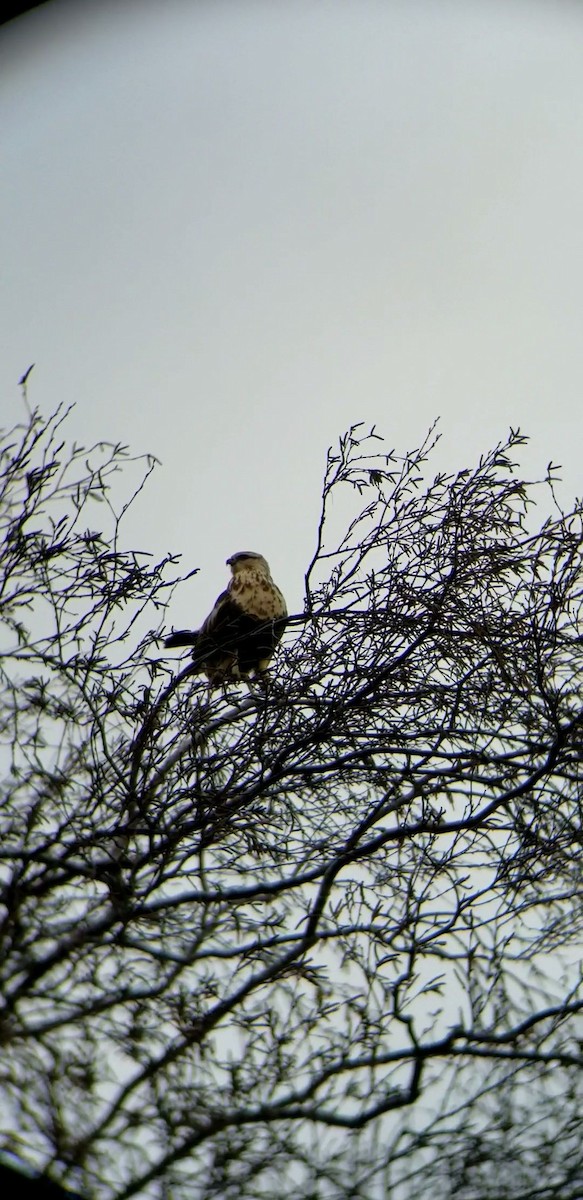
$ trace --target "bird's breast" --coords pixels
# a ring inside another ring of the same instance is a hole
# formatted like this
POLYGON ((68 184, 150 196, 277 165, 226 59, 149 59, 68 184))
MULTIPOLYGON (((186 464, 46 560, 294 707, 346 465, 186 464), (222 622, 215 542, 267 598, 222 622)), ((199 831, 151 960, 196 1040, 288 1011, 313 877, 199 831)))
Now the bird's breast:
POLYGON ((241 578, 234 579, 230 589, 232 597, 243 610, 247 614, 260 620, 269 620, 284 616, 287 613, 283 597, 275 585, 264 578, 250 579, 241 578))

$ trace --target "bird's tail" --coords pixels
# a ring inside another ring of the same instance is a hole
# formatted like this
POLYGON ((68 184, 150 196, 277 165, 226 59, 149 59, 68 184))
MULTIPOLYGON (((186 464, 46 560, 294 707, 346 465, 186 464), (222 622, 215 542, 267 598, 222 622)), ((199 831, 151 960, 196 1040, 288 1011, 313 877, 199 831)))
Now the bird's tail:
POLYGON ((165 648, 174 648, 190 646, 196 646, 198 638, 198 631, 180 630, 174 632, 164 640, 164 644, 165 648))

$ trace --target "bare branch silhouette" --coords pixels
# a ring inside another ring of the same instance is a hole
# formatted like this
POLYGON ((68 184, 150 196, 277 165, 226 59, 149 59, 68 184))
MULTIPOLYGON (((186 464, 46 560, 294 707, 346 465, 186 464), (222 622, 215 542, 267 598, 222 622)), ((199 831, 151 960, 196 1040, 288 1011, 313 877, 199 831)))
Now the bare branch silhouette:
POLYGON ((540 484, 522 480, 515 461, 524 440, 519 431, 456 475, 428 475, 435 430, 419 449, 400 455, 360 424, 352 427, 328 455, 313 558, 305 570, 305 610, 291 615, 265 687, 230 680, 212 692, 190 663, 182 668, 162 651, 169 602, 181 579, 176 556, 159 561, 124 547, 124 516, 156 463, 104 442, 90 449, 66 443, 67 411, 45 419, 36 410, 0 444, 2 787, 0 855, 1 1146, 59 1185, 85 1197, 258 1200, 276 1195, 334 1200, 405 1200, 422 1194, 464 1200, 576 1200, 583 1175, 578 1119, 583 1059, 578 943, 581 937, 582 675, 582 505, 560 510, 553 466, 540 484))

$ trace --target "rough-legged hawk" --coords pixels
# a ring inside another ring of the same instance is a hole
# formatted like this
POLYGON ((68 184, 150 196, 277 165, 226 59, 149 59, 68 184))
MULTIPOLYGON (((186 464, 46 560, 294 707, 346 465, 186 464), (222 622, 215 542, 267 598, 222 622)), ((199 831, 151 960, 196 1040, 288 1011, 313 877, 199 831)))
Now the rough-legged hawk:
POLYGON ((198 631, 183 630, 172 633, 164 642, 167 648, 194 646, 193 658, 198 670, 206 672, 211 685, 246 676, 261 674, 266 671, 286 624, 287 612, 284 596, 272 580, 267 560, 258 553, 246 551, 236 553, 227 560, 232 572, 232 577, 226 590, 218 597, 212 610, 198 631))

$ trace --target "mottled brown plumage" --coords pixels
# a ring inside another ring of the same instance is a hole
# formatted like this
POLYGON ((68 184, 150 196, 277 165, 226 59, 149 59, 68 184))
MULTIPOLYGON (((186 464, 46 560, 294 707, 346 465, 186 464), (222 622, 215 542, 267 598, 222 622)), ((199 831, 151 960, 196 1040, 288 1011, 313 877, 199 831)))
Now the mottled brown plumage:
POLYGON ((287 612, 284 597, 273 581, 266 560, 256 552, 238 552, 226 561, 231 567, 232 577, 226 590, 218 597, 212 610, 198 631, 176 631, 166 639, 165 646, 169 648, 192 646, 194 662, 200 671, 205 671, 212 686, 229 680, 260 674, 266 671, 285 627, 287 612))

